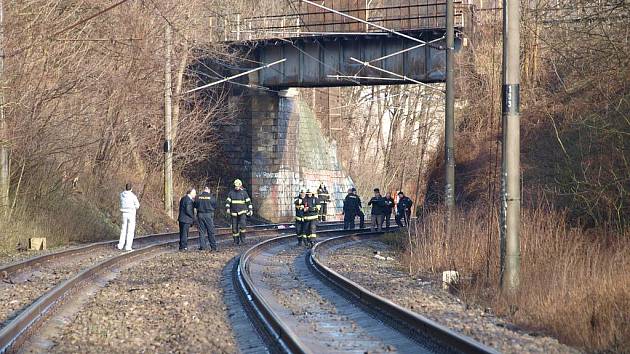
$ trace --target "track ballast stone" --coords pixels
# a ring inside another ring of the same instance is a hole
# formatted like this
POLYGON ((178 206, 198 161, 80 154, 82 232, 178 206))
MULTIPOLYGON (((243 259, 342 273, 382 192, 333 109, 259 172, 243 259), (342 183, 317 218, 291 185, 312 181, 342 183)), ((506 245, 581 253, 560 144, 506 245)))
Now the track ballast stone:
POLYGON ((524 331, 520 331, 510 324, 478 307, 467 305, 452 295, 442 290, 440 282, 414 278, 408 275, 395 257, 399 256, 387 245, 377 240, 366 240, 353 242, 335 247, 329 252, 322 250, 319 259, 327 266, 349 279, 371 291, 398 304, 504 353, 579 353, 576 349, 561 344, 554 338, 542 336, 534 336, 524 331), (383 257, 390 257, 394 260, 383 260, 373 257, 377 251, 383 257))
POLYGON ((218 253, 193 251, 169 253, 149 260, 123 271, 88 303, 65 329, 61 337, 53 339, 55 344, 51 352, 62 353, 76 352, 85 353, 128 353, 133 352, 164 353, 234 353, 238 351, 233 333, 229 323, 227 307, 224 303, 221 279, 222 270, 227 262, 243 249, 219 244, 224 247, 218 253))

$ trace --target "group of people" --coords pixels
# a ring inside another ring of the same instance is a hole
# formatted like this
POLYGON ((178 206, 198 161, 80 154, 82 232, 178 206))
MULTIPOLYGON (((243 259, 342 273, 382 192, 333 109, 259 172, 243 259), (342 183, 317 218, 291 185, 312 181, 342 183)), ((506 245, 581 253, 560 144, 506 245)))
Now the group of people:
MULTIPOLYGON (((411 217, 411 208, 413 203, 409 197, 405 196, 402 191, 398 192, 398 200, 397 204, 391 194, 387 194, 384 198, 381 194, 379 188, 374 188, 374 195, 367 204, 372 207, 371 212, 371 227, 372 231, 381 231, 384 223, 386 228, 390 228, 390 221, 391 215, 394 209, 396 210, 395 221, 399 227, 407 226, 411 217)), ((359 227, 363 229, 365 221, 365 215, 363 211, 361 200, 357 193, 356 188, 350 188, 344 200, 343 210, 344 220, 344 229, 354 229, 356 217, 359 217, 359 227)))
MULTIPOLYGON (((199 231, 199 249, 217 251, 218 249, 215 236, 214 213, 217 207, 217 198, 210 193, 210 188, 206 186, 198 196, 194 188, 189 189, 179 202, 179 212, 178 216, 179 230, 179 250, 184 251, 188 250, 188 239, 190 227, 196 223, 199 231)), ((246 228, 246 217, 253 215, 253 208, 250 197, 244 189, 241 181, 237 178, 234 182, 234 188, 228 194, 225 205, 227 214, 231 217, 232 229, 232 234, 235 244, 244 244, 246 228)), ((122 216, 121 230, 119 242, 117 248, 121 250, 131 251, 135 232, 136 211, 141 207, 138 199, 132 190, 132 186, 128 183, 120 194, 120 209, 122 216)))
MULTIPOLYGON (((199 196, 194 188, 189 189, 179 202, 179 249, 185 252, 188 248, 188 239, 190 227, 194 224, 198 224, 199 234, 199 249, 217 251, 217 243, 215 237, 214 212, 217 207, 217 200, 210 192, 210 187, 205 187, 199 196)), ((321 182, 316 195, 310 189, 302 190, 294 200, 295 214, 295 225, 298 245, 312 246, 317 236, 317 221, 326 221, 327 205, 331 199, 326 186, 321 182)), ((396 209, 395 221, 400 228, 409 224, 413 202, 402 191, 398 192, 397 203, 389 193, 384 198, 380 193, 380 189, 374 188, 374 195, 367 204, 371 207, 371 230, 380 232, 384 226, 389 229, 391 214, 396 209)), ((247 217, 253 215, 253 207, 250 197, 243 187, 242 180, 236 179, 233 188, 228 194, 225 206, 227 214, 231 220, 232 236, 236 245, 245 243, 247 217)), ((131 251, 135 229, 136 212, 141 205, 133 192, 131 184, 126 184, 124 191, 120 193, 120 210, 122 214, 122 221, 120 237, 117 249, 131 251)), ((343 202, 344 230, 354 229, 356 216, 360 219, 359 227, 364 228, 365 218, 360 197, 357 194, 356 188, 350 188, 343 202)))
MULTIPOLYGON (((197 196, 195 189, 190 189, 185 196, 181 198, 179 206, 179 214, 178 218, 180 234, 179 250, 186 251, 188 248, 188 235, 190 227, 196 222, 199 230, 200 250, 208 250, 217 251, 217 245, 214 233, 214 211, 217 206, 216 198, 211 194, 209 187, 205 187, 203 193, 197 196)), ((245 236, 247 220, 246 218, 253 215, 253 207, 248 193, 244 190, 242 182, 239 178, 234 181, 234 188, 228 193, 225 206, 226 210, 226 214, 230 216, 232 229, 232 234, 235 244, 241 244, 245 242, 245 236)))

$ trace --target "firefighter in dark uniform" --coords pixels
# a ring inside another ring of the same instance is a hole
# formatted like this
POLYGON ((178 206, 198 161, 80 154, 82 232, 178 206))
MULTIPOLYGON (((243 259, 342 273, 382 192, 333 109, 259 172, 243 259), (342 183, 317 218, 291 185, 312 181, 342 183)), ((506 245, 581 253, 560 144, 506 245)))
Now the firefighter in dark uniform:
POLYGON ((239 244, 244 243, 246 228, 246 217, 253 215, 253 207, 251 203, 251 200, 247 193, 243 188, 241 179, 236 179, 234 182, 234 189, 229 192, 226 201, 227 214, 231 215, 232 234, 235 244, 239 244))
POLYGON ((214 234, 214 211, 216 207, 216 198, 210 194, 210 187, 205 187, 202 193, 197 196, 195 202, 194 206, 197 211, 197 215, 199 230, 200 250, 208 250, 208 243, 212 251, 217 251, 217 245, 214 234))
POLYGON ((296 234, 298 243, 298 246, 302 244, 303 240, 306 244, 304 229, 304 206, 303 202, 305 198, 305 194, 303 190, 301 190, 298 196, 294 199, 295 213, 295 222, 296 234))
POLYGON ((320 201, 320 221, 326 221, 327 209, 327 205, 330 201, 330 195, 326 187, 323 183, 320 183, 320 185, 317 191, 317 196, 320 201))
POLYGON ((311 191, 307 189, 306 196, 303 200, 304 212, 304 225, 303 223, 305 238, 305 244, 310 247, 312 247, 317 236, 316 231, 317 223, 319 215, 320 203, 317 197, 315 197, 311 191))

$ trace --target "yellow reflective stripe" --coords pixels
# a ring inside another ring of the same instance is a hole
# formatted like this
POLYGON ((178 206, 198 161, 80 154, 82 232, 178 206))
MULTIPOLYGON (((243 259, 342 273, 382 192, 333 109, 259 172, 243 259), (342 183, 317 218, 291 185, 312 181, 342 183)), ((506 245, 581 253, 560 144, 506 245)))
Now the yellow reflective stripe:
POLYGON ((312 216, 306 216, 305 215, 304 220, 309 221, 313 220, 317 220, 319 217, 318 215, 314 215, 312 216))
POLYGON ((302 221, 305 219, 301 217, 295 217, 295 220, 298 221, 302 221))
POLYGON ((300 205, 296 206, 296 210, 297 209, 301 210, 305 208, 304 207, 303 205, 300 205))
POLYGON ((318 236, 314 233, 312 234, 306 235, 307 238, 315 238, 318 236))
POLYGON ((239 235, 239 233, 232 233, 233 238, 234 237, 238 237, 239 235))
POLYGON ((237 215, 242 215, 247 213, 249 211, 244 210, 243 211, 239 211, 237 215))
POLYGON ((253 207, 250 203, 249 208, 249 209, 253 209, 253 207))
POLYGON ((236 213, 231 213, 232 216, 238 216, 238 214, 236 213))
POLYGON ((233 201, 232 200, 229 196, 226 200, 229 202, 233 201))
POLYGON ((250 202, 252 200, 250 198, 246 198, 245 200, 246 202, 250 202))
POLYGON ((231 203, 234 204, 245 204, 247 203, 243 200, 232 200, 231 203))

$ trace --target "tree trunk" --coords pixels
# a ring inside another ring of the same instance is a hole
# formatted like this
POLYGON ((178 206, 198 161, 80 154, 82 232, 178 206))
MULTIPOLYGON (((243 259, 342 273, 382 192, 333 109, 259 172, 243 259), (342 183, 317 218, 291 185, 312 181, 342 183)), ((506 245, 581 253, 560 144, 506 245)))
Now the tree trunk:
POLYGON ((6 216, 9 209, 9 187, 10 183, 9 166, 9 139, 8 128, 4 112, 4 35, 3 2, 0 0, 0 216, 6 216))

